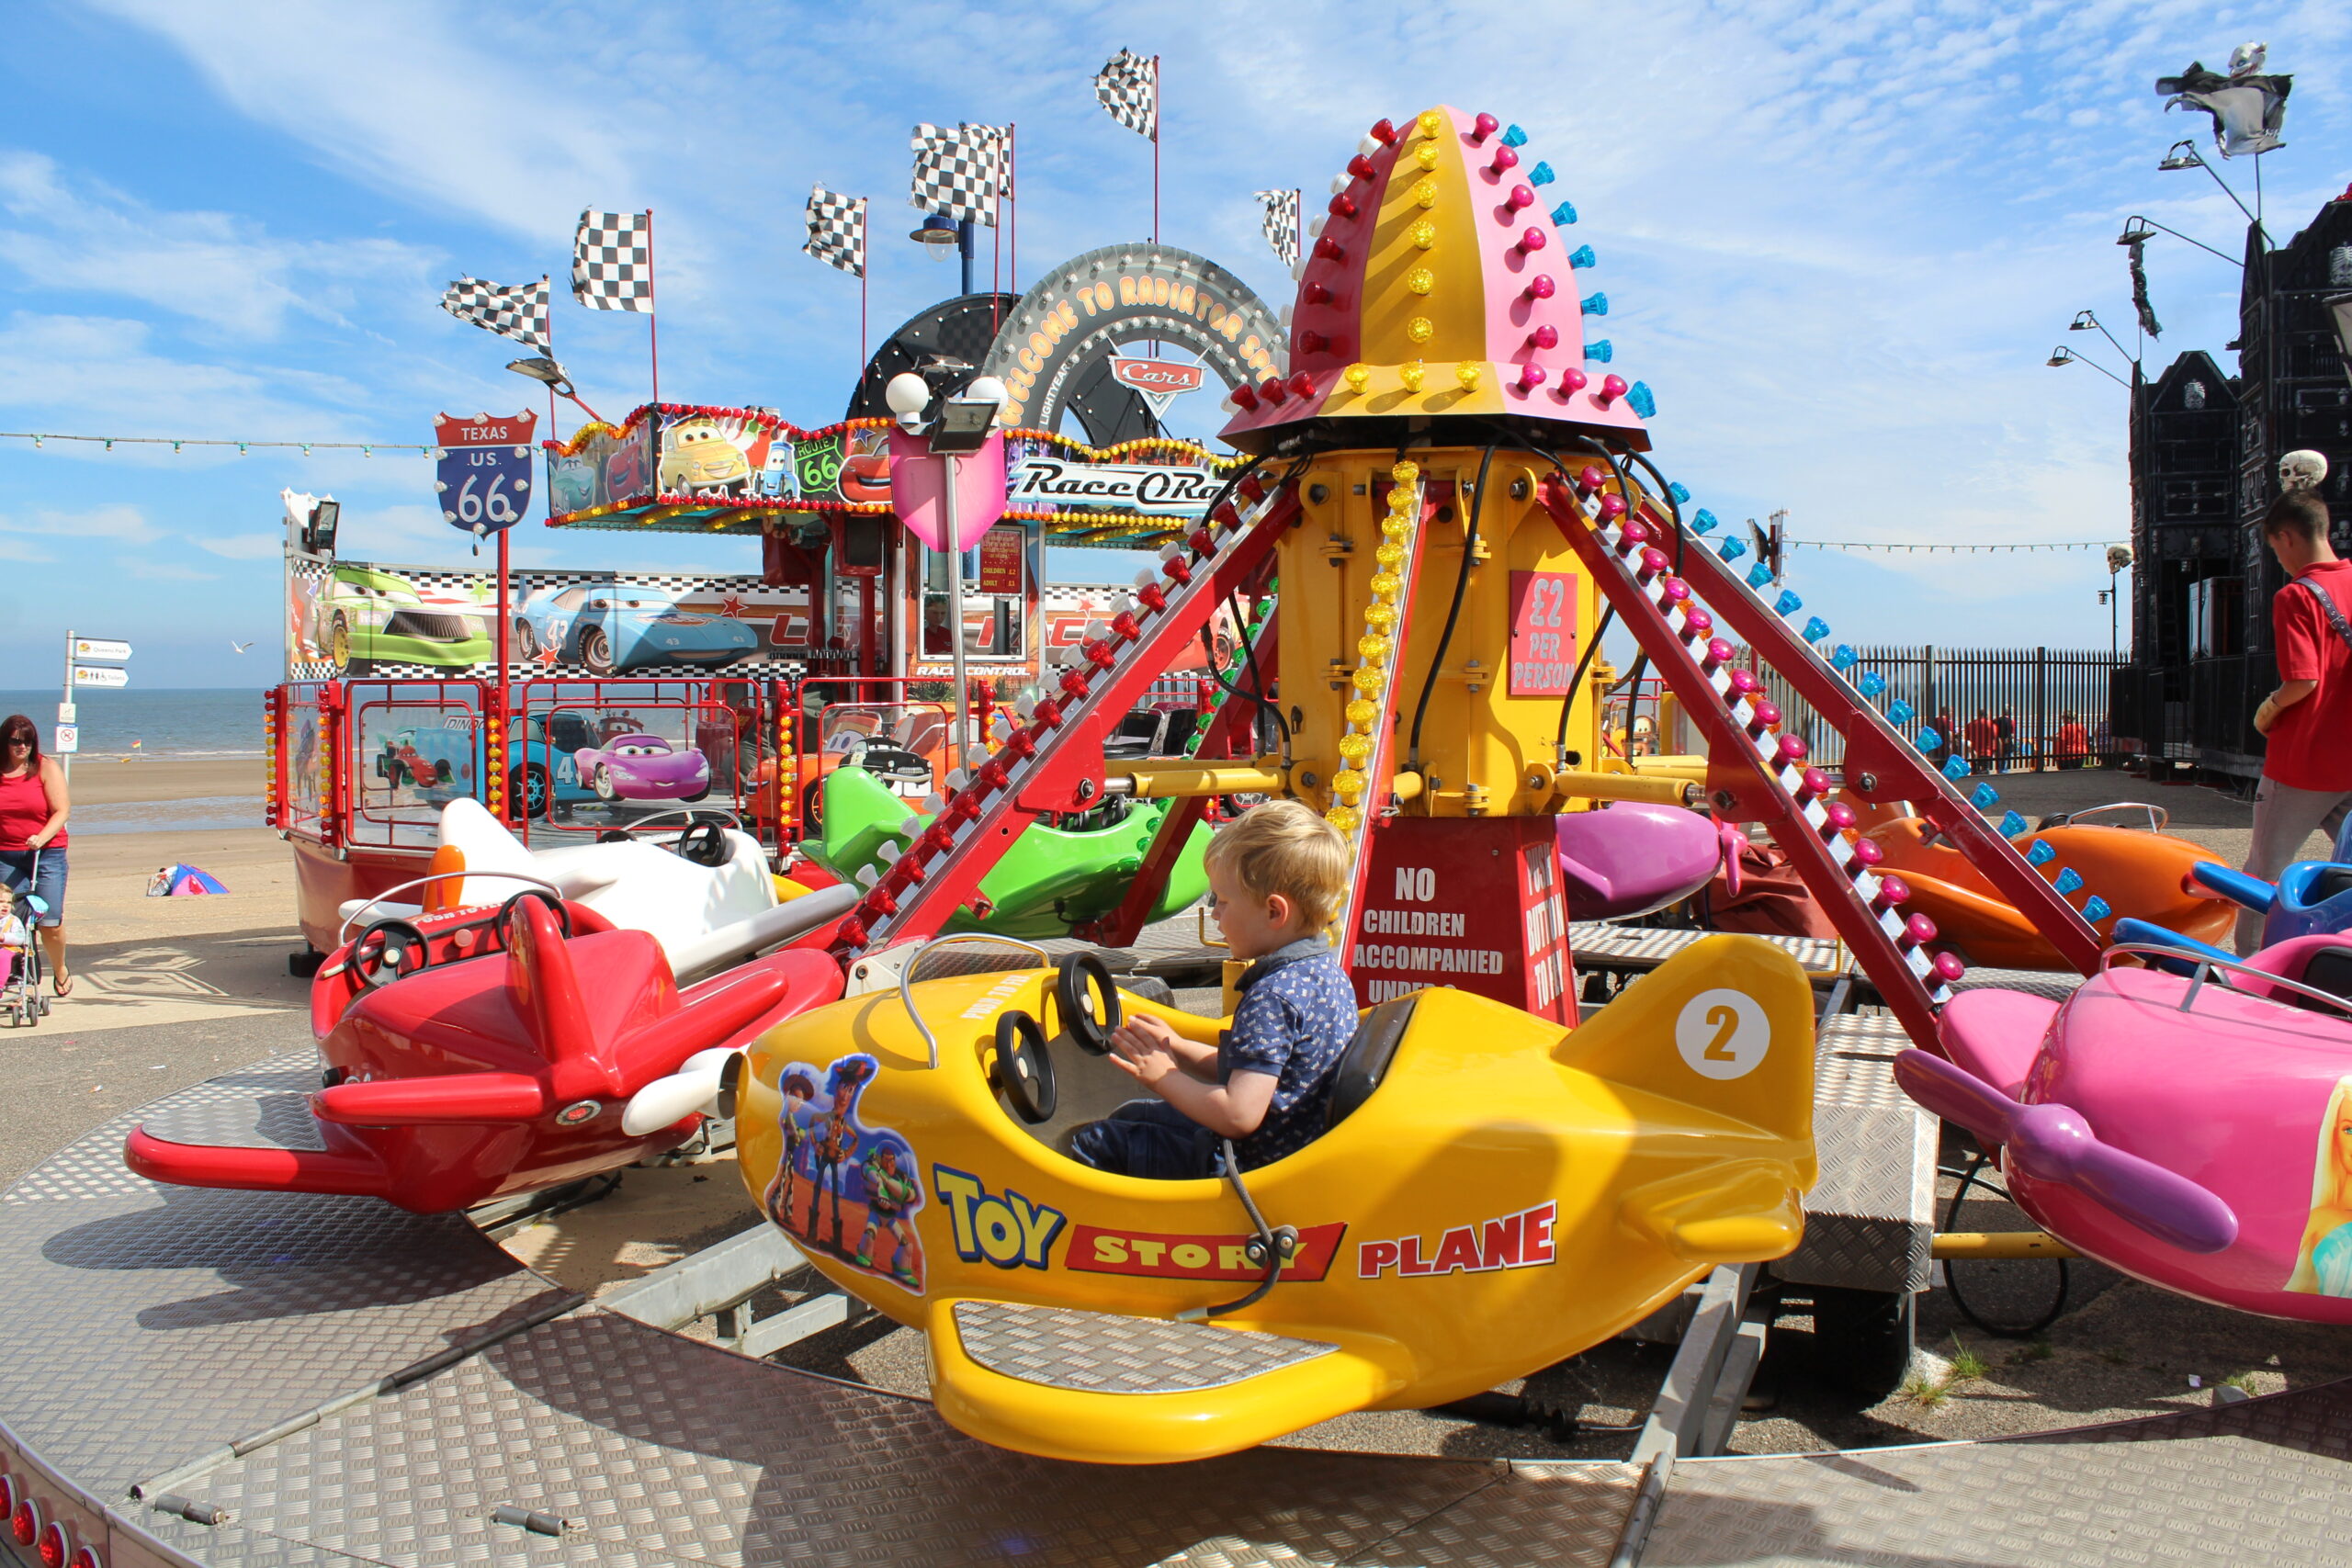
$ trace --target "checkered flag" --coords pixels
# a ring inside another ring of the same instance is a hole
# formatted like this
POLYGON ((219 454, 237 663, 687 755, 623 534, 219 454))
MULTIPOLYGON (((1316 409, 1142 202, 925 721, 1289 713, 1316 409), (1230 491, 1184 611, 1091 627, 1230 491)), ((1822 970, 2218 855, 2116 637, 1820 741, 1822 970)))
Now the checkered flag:
POLYGON ((1001 128, 964 122, 953 132, 927 122, 915 127, 910 145, 915 153, 910 203, 924 212, 995 226, 1005 133, 1001 128))
POLYGON ((1124 49, 1102 67, 1094 79, 1095 93, 1107 112, 1121 125, 1157 141, 1157 121, 1158 57, 1144 58, 1124 49))
POLYGON ((447 286, 441 300, 442 307, 458 319, 514 340, 551 356, 549 331, 549 279, 545 276, 534 285, 503 286, 470 276, 462 276, 447 286))
POLYGON ((866 198, 847 197, 815 184, 807 205, 808 235, 803 250, 829 265, 862 278, 865 276, 865 234, 866 198))
POLYGON ((592 309, 651 312, 653 306, 650 213, 616 213, 583 210, 575 238, 572 290, 578 301, 592 309))
POLYGON ((1254 193, 1262 209, 1261 227, 1265 236, 1274 253, 1286 267, 1295 265, 1299 250, 1300 192, 1296 189, 1261 190, 1254 193))

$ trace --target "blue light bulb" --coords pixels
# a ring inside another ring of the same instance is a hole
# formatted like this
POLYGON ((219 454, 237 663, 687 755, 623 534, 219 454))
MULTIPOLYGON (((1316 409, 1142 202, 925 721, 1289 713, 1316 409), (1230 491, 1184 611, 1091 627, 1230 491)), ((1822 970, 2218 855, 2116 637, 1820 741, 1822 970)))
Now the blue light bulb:
MULTIPOLYGON (((1803 600, 1793 591, 1783 589, 1774 604, 1775 614, 1784 617, 1790 615, 1803 607, 1803 600)), ((1768 580, 1770 573, 1767 570, 1768 580)))
POLYGON ((1585 347, 1585 357, 1589 362, 1609 363, 1613 360, 1613 344, 1608 338, 1589 341, 1585 347))
POLYGON ((1626 395, 1626 402, 1637 416, 1646 420, 1656 418, 1657 410, 1654 394, 1645 382, 1636 381, 1629 389, 1626 395))
POLYGON ((1915 741, 1915 745, 1923 754, 1932 750, 1941 744, 1941 736, 1932 728, 1922 728, 1915 741))
MULTIPOLYGON (((1988 809, 1999 800, 1998 793, 1988 783, 1979 784, 1972 795, 1972 802, 1980 811, 1988 809)), ((2019 818, 2019 831, 2023 829, 2024 823, 2019 818)), ((2011 812, 2009 816, 2014 818, 2017 813, 2011 812)), ((2005 821, 2004 831, 2007 830, 2005 821)))
MULTIPOLYGON (((2028 819, 2012 808, 2006 813, 1999 826, 1999 831, 2005 837, 2014 837, 2026 831, 2029 827, 2028 819)), ((1990 785, 1983 785, 1981 789, 1990 789, 1990 785)))
POLYGON ((1745 542, 1735 536, 1727 536, 1717 542, 1717 550, 1720 558, 1726 562, 1735 560, 1747 552, 1747 547, 1745 542))
POLYGON ((1948 761, 1942 770, 1947 777, 1955 781, 1965 776, 1968 771, 1968 763, 1962 759, 1955 755, 1948 761))
POLYGON ((1667 487, 1668 494, 1678 505, 1686 504, 1690 501, 1690 492, 1679 481, 1669 481, 1667 487))
POLYGON ((1898 698, 1888 705, 1885 711, 1887 718, 1892 722, 1898 725, 1907 722, 1916 716, 1916 710, 1906 702, 1898 698))
POLYGON ((1548 162, 1540 162, 1531 170, 1528 177, 1531 185, 1538 186, 1553 183, 1556 176, 1548 162))
POLYGON ((1802 634, 1806 643, 1817 643, 1826 638, 1830 634, 1831 629, 1827 623, 1817 616, 1810 617, 1802 634))
POLYGON ((2079 874, 2070 867, 2061 869, 2054 881, 2054 889, 2062 896, 2069 895, 2084 886, 2084 880, 2079 874))
POLYGON ((1574 225, 1578 220, 1578 215, 1572 203, 1564 199, 1552 211, 1550 215, 1552 221, 1557 226, 1574 225))
POLYGON ((1748 585, 1752 588, 1759 590, 1770 581, 1773 574, 1770 567, 1759 561, 1749 569, 1747 578, 1748 585))
POLYGON ((1874 671, 1865 671, 1859 680, 1858 688, 1863 696, 1873 700, 1887 689, 1887 682, 1883 676, 1874 671))
POLYGON ((1589 244, 1579 247, 1569 254, 1567 261, 1570 267, 1580 269, 1597 266, 1597 254, 1589 244))
POLYGON ((1719 520, 1708 510, 1702 508, 1696 513, 1692 524, 1693 531, 1702 535, 1711 531, 1719 525, 1719 520))
POLYGON ((1834 668, 1841 671, 1848 670, 1859 662, 1859 655, 1849 645, 1838 644, 1833 652, 1830 661, 1834 668))
POLYGON ((2052 861, 2055 858, 2056 850, 2044 840, 2037 838, 2030 844, 2025 857, 2030 864, 2037 867, 2052 861))
POLYGON ((2105 918, 2112 912, 2111 908, 2102 897, 2095 895, 2086 901, 2081 912, 2086 920, 2095 922, 2105 918))
POLYGON ((1521 127, 1513 122, 1506 128, 1500 138, 1502 145, 1516 148, 1525 144, 1528 137, 1521 127))
POLYGON ((1609 313, 1609 301, 1606 293, 1598 291, 1579 301, 1579 307, 1584 315, 1605 316, 1609 313))

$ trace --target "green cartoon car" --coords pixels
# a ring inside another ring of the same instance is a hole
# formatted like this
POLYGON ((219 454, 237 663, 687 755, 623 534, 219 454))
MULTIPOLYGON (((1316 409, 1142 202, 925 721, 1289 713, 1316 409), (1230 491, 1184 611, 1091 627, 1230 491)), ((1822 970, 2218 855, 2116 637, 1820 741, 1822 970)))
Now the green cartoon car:
POLYGON ((486 597, 460 591, 421 587, 398 574, 356 565, 339 565, 312 606, 311 640, 340 675, 362 674, 376 663, 410 663, 439 667, 463 667, 494 660, 494 648, 490 632, 491 609, 486 597))

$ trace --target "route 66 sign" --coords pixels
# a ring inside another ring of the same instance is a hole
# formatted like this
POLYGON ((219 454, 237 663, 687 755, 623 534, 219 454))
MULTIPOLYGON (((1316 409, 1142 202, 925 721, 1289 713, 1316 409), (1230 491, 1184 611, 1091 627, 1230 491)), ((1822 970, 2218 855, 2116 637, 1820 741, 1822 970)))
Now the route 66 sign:
POLYGON ((435 423, 435 491, 444 521, 480 538, 519 522, 528 510, 533 485, 531 445, 537 415, 527 412, 510 416, 438 416, 435 423))

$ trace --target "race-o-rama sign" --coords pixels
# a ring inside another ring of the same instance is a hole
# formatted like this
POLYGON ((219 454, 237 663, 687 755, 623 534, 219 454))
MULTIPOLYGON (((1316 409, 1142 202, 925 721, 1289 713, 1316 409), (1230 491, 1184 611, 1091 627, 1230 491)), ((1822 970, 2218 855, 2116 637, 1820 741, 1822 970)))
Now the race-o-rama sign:
POLYGON ((1059 266, 1022 298, 994 342, 982 370, 1001 379, 1012 394, 1003 412, 1007 423, 1054 429, 1077 390, 1078 378, 1095 367, 1108 376, 1108 362, 1123 344, 1152 339, 1188 350, 1228 384, 1261 381, 1276 374, 1286 359, 1286 342, 1275 316, 1245 284, 1214 262, 1170 246, 1135 243, 1099 248, 1059 266))

